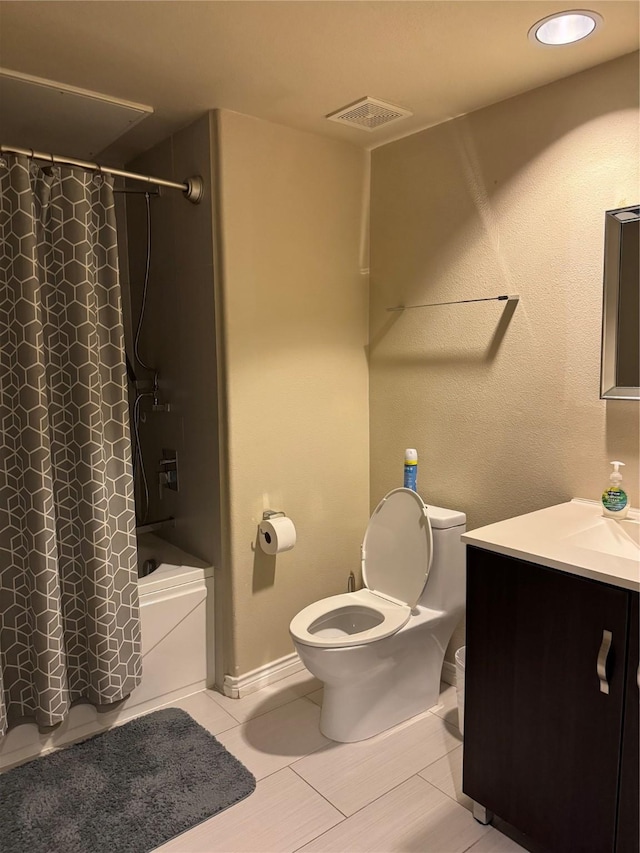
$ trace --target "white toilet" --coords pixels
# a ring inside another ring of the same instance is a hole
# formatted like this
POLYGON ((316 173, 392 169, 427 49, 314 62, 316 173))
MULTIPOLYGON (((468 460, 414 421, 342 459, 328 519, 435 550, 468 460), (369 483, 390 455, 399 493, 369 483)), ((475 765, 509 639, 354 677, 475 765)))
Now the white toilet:
POLYGON ((292 619, 289 630, 300 658, 310 672, 325 683, 320 723, 324 736, 339 742, 352 742, 371 737, 437 704, 444 655, 451 635, 461 617, 465 601, 465 550, 460 538, 465 529, 466 514, 433 506, 427 507, 416 492, 402 488, 387 493, 371 516, 362 547, 362 571, 364 590, 328 597, 306 607, 292 619))

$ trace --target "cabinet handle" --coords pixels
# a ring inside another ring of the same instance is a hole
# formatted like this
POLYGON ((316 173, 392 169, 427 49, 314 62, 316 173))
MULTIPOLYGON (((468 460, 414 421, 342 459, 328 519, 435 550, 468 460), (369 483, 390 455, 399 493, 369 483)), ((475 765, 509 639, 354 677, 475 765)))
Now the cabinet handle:
POLYGON ((609 694, 609 683, 607 677, 606 665, 612 641, 612 632, 608 630, 603 630, 603 634, 597 660, 597 673, 600 685, 600 692, 609 694))

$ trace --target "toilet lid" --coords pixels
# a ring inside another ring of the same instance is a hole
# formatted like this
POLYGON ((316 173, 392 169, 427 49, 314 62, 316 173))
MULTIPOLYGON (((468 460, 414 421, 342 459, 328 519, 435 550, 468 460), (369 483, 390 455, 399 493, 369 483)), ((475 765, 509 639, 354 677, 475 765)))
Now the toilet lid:
POLYGON ((369 522, 362 547, 362 571, 364 583, 368 589, 391 597, 412 607, 416 605, 425 586, 432 559, 432 533, 426 506, 418 494, 410 489, 400 488, 392 491, 385 496, 374 511, 369 522))

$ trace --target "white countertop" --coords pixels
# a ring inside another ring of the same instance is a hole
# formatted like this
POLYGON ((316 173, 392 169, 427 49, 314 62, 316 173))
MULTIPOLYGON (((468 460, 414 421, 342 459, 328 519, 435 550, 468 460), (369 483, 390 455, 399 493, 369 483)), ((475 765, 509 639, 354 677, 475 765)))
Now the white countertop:
POLYGON ((492 524, 463 534, 462 540, 467 544, 619 587, 640 591, 640 513, 636 510, 630 510, 626 520, 620 521, 603 517, 600 502, 575 499, 568 502, 492 524))

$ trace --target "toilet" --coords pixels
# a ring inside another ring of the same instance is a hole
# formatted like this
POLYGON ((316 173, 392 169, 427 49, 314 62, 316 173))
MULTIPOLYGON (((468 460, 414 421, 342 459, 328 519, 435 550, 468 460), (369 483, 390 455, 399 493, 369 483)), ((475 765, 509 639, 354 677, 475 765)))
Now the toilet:
POLYGON ((326 737, 339 742, 354 742, 369 738, 437 704, 445 650, 463 612, 465 600, 465 551, 461 538, 467 519, 463 512, 425 505, 418 493, 401 487, 386 494, 370 518, 361 550, 363 589, 322 599, 304 608, 290 622, 290 633, 299 657, 310 672, 325 683, 319 728, 326 737))

